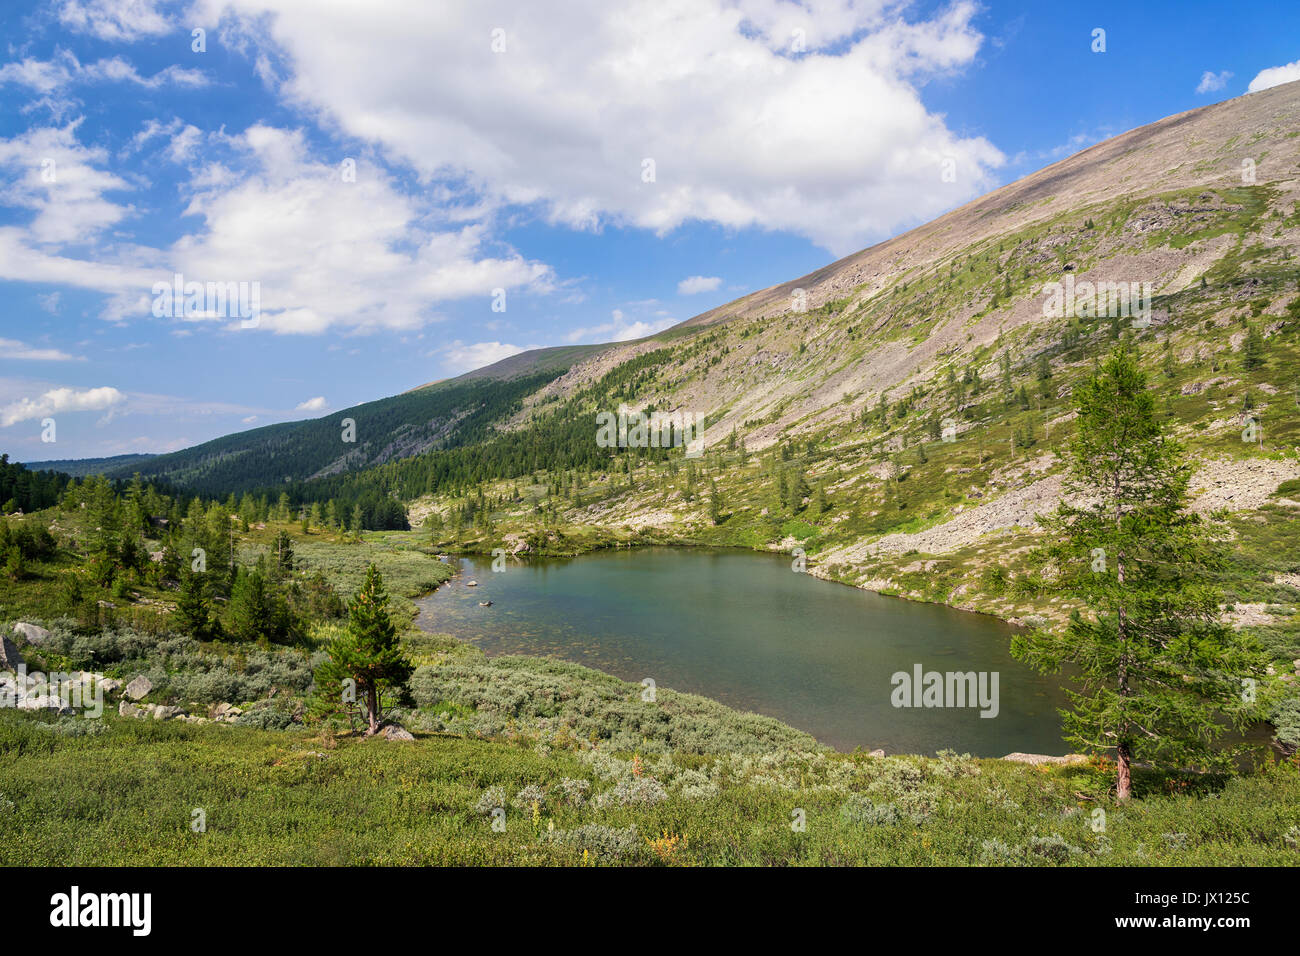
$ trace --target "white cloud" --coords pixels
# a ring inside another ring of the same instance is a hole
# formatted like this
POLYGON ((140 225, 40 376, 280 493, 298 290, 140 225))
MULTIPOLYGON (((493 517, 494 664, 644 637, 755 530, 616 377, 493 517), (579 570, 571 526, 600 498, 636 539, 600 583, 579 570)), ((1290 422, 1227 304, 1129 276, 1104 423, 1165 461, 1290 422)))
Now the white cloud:
POLYGON ((61 301, 61 293, 57 291, 47 294, 38 294, 36 297, 41 308, 45 311, 53 315, 58 313, 61 301))
MULTIPOLYGON (((166 123, 150 118, 141 129, 133 136, 127 153, 142 150, 156 139, 163 139, 162 152, 173 163, 184 164, 193 158, 204 137, 203 132, 191 124, 186 124, 177 117, 166 123)), ((211 181, 212 170, 209 170, 202 185, 219 185, 220 183, 211 181)))
MULTIPOLYGON (((0 226, 0 278, 75 285, 109 294, 102 316, 113 321, 150 317, 152 285, 180 273, 186 281, 259 283, 261 328, 280 333, 319 333, 335 327, 365 331, 385 328, 414 329, 431 320, 435 303, 474 296, 489 297, 494 288, 548 290, 554 281, 550 268, 489 240, 484 223, 459 223, 448 229, 435 228, 439 210, 424 196, 401 194, 381 168, 360 161, 354 181, 343 181, 339 166, 309 157, 302 133, 255 125, 241 135, 213 134, 214 147, 227 151, 239 174, 212 160, 193 170, 185 214, 198 217, 200 225, 165 250, 132 245, 104 233, 135 210, 104 198, 106 193, 132 187, 107 169, 107 152, 80 146, 74 122, 63 127, 35 128, 0 144, 0 168, 11 167, 17 181, 0 189, 0 203, 35 211, 28 226, 0 226), (66 256, 61 246, 93 242, 92 255, 66 256), (55 172, 48 182, 42 174, 46 161, 55 172)), ((203 137, 196 128, 176 122, 144 126, 131 143, 141 149, 159 136, 168 137, 167 154, 178 162, 193 156, 203 137)))
POLYGON ((295 409, 297 411, 321 411, 328 407, 326 400, 323 396, 317 396, 308 399, 298 404, 295 409))
MULTIPOLYGON (((120 221, 130 209, 104 199, 104 193, 129 188, 129 184, 117 175, 99 167, 107 161, 107 153, 102 148, 81 146, 76 137, 77 122, 61 127, 33 128, 10 139, 0 139, 0 168, 7 168, 14 174, 12 180, 0 189, 0 204, 34 210, 36 214, 25 232, 36 243, 66 243, 86 240, 120 221)), ((23 278, 9 274, 6 264, 0 266, 6 277, 23 278)))
POLYGON ((629 319, 621 309, 614 309, 611 313, 611 321, 593 326, 575 329, 567 335, 567 340, 572 343, 584 342, 593 343, 618 342, 642 338, 663 330, 677 323, 677 319, 660 310, 656 311, 652 316, 645 319, 629 319))
POLYGON ((719 277, 708 277, 696 275, 682 280, 677 285, 678 294, 689 295, 715 291, 721 286, 723 280, 719 277))
POLYGON ((29 346, 17 340, 0 338, 0 359, 44 361, 69 361, 78 360, 77 357, 56 349, 43 349, 29 346))
POLYGON ((24 86, 39 93, 48 94, 76 83, 97 82, 129 82, 150 89, 157 89, 170 85, 191 88, 205 87, 209 82, 208 78, 201 70, 182 67, 174 64, 149 77, 142 76, 135 67, 121 57, 103 59, 83 65, 70 51, 57 49, 52 59, 44 61, 29 57, 0 66, 0 84, 12 83, 24 86))
POLYGON ((65 387, 52 389, 33 399, 24 398, 0 407, 0 427, 7 427, 23 421, 40 419, 63 412, 98 411, 110 409, 124 401, 126 396, 114 387, 101 387, 81 390, 65 387))
POLYGON ((586 229, 613 222, 665 232, 689 220, 794 231, 842 254, 905 224, 920 222, 987 190, 1003 157, 987 140, 954 132, 921 102, 918 85, 973 64, 983 39, 972 23, 978 5, 961 0, 910 23, 890 0, 807 0, 801 7, 779 0, 580 0, 559 6, 500 0, 409 0, 381 5, 315 5, 292 0, 199 0, 200 16, 243 31, 249 46, 275 58, 285 77, 278 90, 293 102, 328 117, 343 133, 377 145, 427 178, 459 177, 494 202, 534 204, 552 221, 586 229), (492 53, 491 30, 506 29, 506 52, 492 53), (793 30, 806 30, 807 52, 791 54, 793 30), (942 182, 942 163, 955 161, 956 182, 942 182), (655 182, 642 181, 645 158, 655 159, 655 182))
POLYGON ((1225 70, 1217 73, 1208 70, 1204 72, 1196 89, 1197 95, 1222 90, 1228 81, 1234 74, 1230 71, 1225 70))
POLYGON ((485 228, 472 224, 453 231, 433 231, 423 220, 429 212, 419 202, 398 192, 379 168, 360 161, 354 182, 342 180, 339 167, 312 160, 300 133, 256 125, 231 141, 246 162, 242 176, 232 181, 217 176, 212 187, 198 187, 185 213, 202 217, 204 228, 179 240, 168 253, 175 270, 199 281, 257 281, 260 285, 262 327, 280 333, 317 333, 338 325, 362 330, 418 328, 430 319, 430 303, 479 295, 486 299, 494 288, 549 287, 551 269, 513 253, 497 256, 485 254, 485 228))
POLYGON ((443 358, 442 367, 449 374, 458 374, 487 366, 508 357, 525 351, 523 347, 497 341, 466 344, 456 341, 442 351, 443 358))
POLYGON ((1300 80, 1300 60, 1275 67, 1267 68, 1258 73, 1249 85, 1248 92, 1256 92, 1287 83, 1300 80))
POLYGON ((72 32, 90 34, 104 40, 117 41, 133 41, 144 37, 161 35, 172 28, 158 8, 161 4, 152 0, 65 0, 59 6, 58 14, 60 22, 72 32))

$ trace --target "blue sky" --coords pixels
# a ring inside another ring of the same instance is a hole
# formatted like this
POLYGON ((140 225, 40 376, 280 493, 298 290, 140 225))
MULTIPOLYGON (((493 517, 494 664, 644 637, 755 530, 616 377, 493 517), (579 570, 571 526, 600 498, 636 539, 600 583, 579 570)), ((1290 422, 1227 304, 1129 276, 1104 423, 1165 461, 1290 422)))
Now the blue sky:
POLYGON ((254 426, 326 413, 480 366, 523 348, 638 337, 854 252, 1107 137, 1180 111, 1300 77, 1300 5, 1200 3, 895 3, 878 0, 638 0, 374 2, 324 6, 304 0, 59 0, 4 6, 0 87, 0 450, 21 461, 167 451, 254 426), (186 282, 230 284, 244 298, 171 310, 154 285, 186 282))

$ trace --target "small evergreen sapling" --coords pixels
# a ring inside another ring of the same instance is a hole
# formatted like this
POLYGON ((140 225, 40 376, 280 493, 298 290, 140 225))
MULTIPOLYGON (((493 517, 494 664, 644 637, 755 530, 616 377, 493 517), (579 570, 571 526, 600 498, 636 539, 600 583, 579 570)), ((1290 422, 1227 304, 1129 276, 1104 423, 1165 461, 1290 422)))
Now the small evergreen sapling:
POLYGON ((316 671, 318 694, 335 709, 353 701, 345 700, 345 682, 351 681, 356 693, 355 702, 365 709, 368 736, 376 733, 380 727, 383 694, 402 688, 413 672, 412 666, 401 650, 388 606, 389 600, 377 567, 371 563, 365 581, 349 606, 349 619, 345 633, 330 642, 326 649, 328 657, 316 671))

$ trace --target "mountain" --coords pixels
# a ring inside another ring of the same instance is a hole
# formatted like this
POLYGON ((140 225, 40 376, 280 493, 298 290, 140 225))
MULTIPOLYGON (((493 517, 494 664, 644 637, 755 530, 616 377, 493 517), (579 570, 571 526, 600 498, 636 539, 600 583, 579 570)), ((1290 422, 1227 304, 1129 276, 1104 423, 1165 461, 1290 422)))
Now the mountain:
POLYGON ((108 474, 138 466, 157 456, 150 454, 125 454, 115 456, 98 458, 37 461, 24 463, 31 471, 52 471, 62 473, 72 477, 79 478, 94 474, 108 474))
POLYGON ((104 473, 121 479, 135 474, 168 481, 194 492, 218 496, 266 488, 289 481, 317 479, 414 455, 435 448, 448 448, 482 439, 491 423, 517 410, 522 398, 567 370, 571 365, 607 348, 599 345, 541 349, 519 354, 452 379, 432 382, 395 396, 358 405, 317 419, 271 425, 237 433, 169 454, 57 463, 79 469, 78 473, 104 473))
MULTIPOLYGON (((1195 452, 1238 463, 1247 450, 1230 442, 1245 401, 1266 418, 1275 453, 1300 440, 1290 393, 1300 219, 1300 84, 1293 83, 1174 116, 1107 140, 919 227, 811 273, 743 297, 647 339, 608 345, 527 351, 480 370, 318 419, 257 429, 153 459, 137 470, 213 495, 279 486, 304 501, 376 490, 433 507, 437 497, 545 471, 601 491, 623 511, 562 505, 573 521, 639 523, 645 515, 691 528, 703 522, 701 498, 652 501, 643 486, 635 494, 610 475, 627 462, 594 445, 594 413, 620 406, 693 412, 706 423, 705 444, 716 451, 741 440, 750 454, 783 446, 779 460, 828 485, 835 524, 808 521, 827 560, 863 568, 882 547, 909 547, 925 527, 956 521, 989 531, 1032 524, 1032 508, 1049 503, 1056 462, 1047 445, 1068 428, 1070 383, 1115 340, 1129 336, 1142 348, 1195 452), (1082 291, 1096 283, 1138 283, 1150 293, 1146 325, 1088 310, 1048 316, 1050 282, 1082 291), (1243 376, 1239 354, 1254 329, 1273 355, 1243 376), (901 475, 910 475, 914 501, 896 502, 901 475), (357 442, 340 440, 344 418, 356 421, 357 442), (1020 487, 1028 475, 1047 484, 1030 494, 1020 487), (956 450, 941 438, 945 420, 957 438, 956 450), (975 461, 960 459, 977 442, 975 461)), ((730 473, 715 462, 709 476, 735 501, 747 544, 790 540, 789 528, 768 521, 758 496, 775 471, 730 473)), ((1232 464, 1264 474, 1290 476, 1293 460, 1270 466, 1232 464)), ((639 450, 638 463, 666 457, 639 450)))
POLYGON ((920 227, 807 275, 748 295, 649 339, 610 346, 539 388, 499 430, 493 444, 538 450, 531 461, 494 454, 479 472, 416 458, 348 477, 351 491, 373 483, 413 502, 412 521, 438 514, 450 544, 487 550, 509 535, 563 552, 597 543, 672 540, 802 551, 812 572, 850 584, 1012 616, 1029 587, 1022 555, 1039 515, 1061 499, 1061 443, 1072 432, 1072 388, 1118 341, 1132 342, 1164 411, 1191 457, 1196 508, 1228 508, 1241 547, 1276 565, 1276 601, 1294 601, 1300 564, 1285 558, 1300 490, 1300 84, 1294 83, 1161 120, 1085 150, 920 227), (692 412, 706 423, 703 456, 694 461, 653 449, 595 450, 595 414, 620 407, 692 412), (1138 283, 1138 315, 1125 315, 1087 296, 1091 286, 1138 283), (1075 298, 1070 314, 1052 308, 1068 289, 1075 298))

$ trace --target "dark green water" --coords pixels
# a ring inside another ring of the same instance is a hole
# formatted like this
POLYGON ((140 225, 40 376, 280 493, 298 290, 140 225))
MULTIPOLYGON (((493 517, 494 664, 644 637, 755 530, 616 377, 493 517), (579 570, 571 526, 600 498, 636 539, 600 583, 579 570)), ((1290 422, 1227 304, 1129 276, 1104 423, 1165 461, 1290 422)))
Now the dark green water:
POLYGON ((773 716, 841 750, 882 747, 888 752, 930 753, 946 747, 980 756, 1002 756, 1012 751, 1065 754, 1056 708, 1065 702, 1057 680, 1037 674, 1010 658, 1011 627, 993 618, 880 596, 792 572, 788 557, 745 552, 652 548, 594 553, 577 558, 509 561, 504 572, 491 572, 491 558, 461 558, 462 573, 420 603, 419 627, 468 640, 492 655, 514 653, 555 657, 584 664, 637 683, 648 676, 660 687, 701 694, 735 707, 773 716), (998 716, 984 719, 978 707, 898 708, 891 704, 894 672, 912 673, 918 663, 925 671, 998 673, 998 716))

